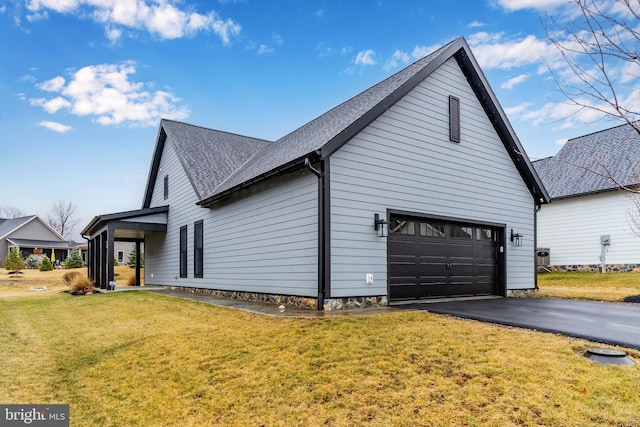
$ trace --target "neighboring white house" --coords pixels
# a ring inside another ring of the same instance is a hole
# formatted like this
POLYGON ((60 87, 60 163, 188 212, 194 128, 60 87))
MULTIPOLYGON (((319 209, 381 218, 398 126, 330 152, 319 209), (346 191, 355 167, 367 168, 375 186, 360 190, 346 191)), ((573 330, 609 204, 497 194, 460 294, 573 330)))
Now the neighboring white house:
POLYGON ((326 309, 462 296, 507 295, 535 288, 535 214, 549 198, 464 38, 459 38, 274 142, 232 134, 162 119, 141 210, 96 216, 81 233, 89 239, 89 275, 102 288, 113 278, 112 257, 106 249, 115 241, 126 239, 145 243, 145 284, 162 285, 245 299, 277 301, 326 309))
POLYGON ((556 156, 540 160, 533 163, 552 199, 552 203, 544 206, 538 214, 537 247, 549 253, 548 265, 554 269, 599 271, 605 265, 606 270, 622 271, 640 268, 640 238, 630 223, 633 217, 640 219, 640 213, 633 201, 632 193, 619 189, 624 186, 632 188, 640 182, 640 136, 630 125, 622 125, 569 140, 556 156))

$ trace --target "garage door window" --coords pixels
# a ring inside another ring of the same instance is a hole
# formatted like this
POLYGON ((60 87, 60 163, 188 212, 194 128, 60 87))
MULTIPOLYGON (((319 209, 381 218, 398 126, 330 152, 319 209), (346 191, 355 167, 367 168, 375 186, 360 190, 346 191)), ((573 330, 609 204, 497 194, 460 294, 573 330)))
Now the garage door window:
POLYGON ((476 231, 476 240, 485 241, 495 241, 495 232, 492 230, 488 228, 477 228, 476 231))
POLYGON ((415 222, 410 220, 400 219, 395 219, 391 221, 391 227, 390 232, 395 234, 399 234, 414 235, 415 233, 415 222))
POLYGON ((445 238, 445 224, 441 223, 420 222, 420 235, 428 237, 434 237, 445 238))
POLYGON ((468 239, 472 239, 473 235, 473 228, 471 227, 452 225, 451 228, 451 237, 458 238, 468 239))

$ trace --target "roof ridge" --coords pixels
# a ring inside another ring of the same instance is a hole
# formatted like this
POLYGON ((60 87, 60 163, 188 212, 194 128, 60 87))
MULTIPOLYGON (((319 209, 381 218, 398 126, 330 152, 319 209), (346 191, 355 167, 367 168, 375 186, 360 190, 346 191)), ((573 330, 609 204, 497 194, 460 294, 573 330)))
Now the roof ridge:
POLYGON ((631 126, 631 124, 627 123, 622 123, 624 124, 617 125, 609 128, 603 129, 589 133, 583 135, 568 139, 567 143, 574 140, 583 138, 601 133, 607 132, 612 130, 615 129, 627 126, 631 126))
POLYGON ((221 133, 229 135, 239 136, 239 137, 258 140, 266 142, 273 143, 274 141, 272 140, 261 138, 245 135, 233 132, 225 131, 208 127, 203 126, 169 119, 162 118, 160 122, 170 122, 182 125, 186 125, 192 127, 198 128, 209 131, 221 133))

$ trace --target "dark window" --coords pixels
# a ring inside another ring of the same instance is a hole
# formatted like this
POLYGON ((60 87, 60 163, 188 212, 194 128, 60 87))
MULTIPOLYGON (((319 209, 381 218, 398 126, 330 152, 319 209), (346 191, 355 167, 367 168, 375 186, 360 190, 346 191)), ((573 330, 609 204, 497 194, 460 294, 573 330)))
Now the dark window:
POLYGON ((203 277, 203 221, 199 221, 194 224, 194 277, 199 278, 203 277))
POLYGON ((120 264, 124 262, 124 251, 117 251, 117 262, 120 264))
POLYGON ((420 222, 420 236, 437 237, 445 237, 445 224, 440 223, 436 223, 420 222))
POLYGON ((471 227, 460 226, 456 225, 452 225, 450 229, 451 229, 451 237, 457 238, 468 239, 472 239, 473 235, 473 228, 471 227))
POLYGON ((490 240, 495 241, 495 234, 492 229, 486 228, 477 228, 476 231, 476 240, 490 240))
POLYGON ((393 219, 391 223, 390 231, 391 233, 400 234, 415 235, 415 225, 414 221, 410 220, 400 219, 393 219))
POLYGON ((180 278, 187 278, 187 259, 188 255, 187 250, 187 226, 180 227, 180 278))
POLYGON ((450 141, 455 142, 460 142, 460 100, 453 96, 449 96, 449 119, 450 137, 450 141))
POLYGON ((164 180, 164 199, 165 201, 168 197, 169 193, 169 180, 168 175, 165 175, 164 180))

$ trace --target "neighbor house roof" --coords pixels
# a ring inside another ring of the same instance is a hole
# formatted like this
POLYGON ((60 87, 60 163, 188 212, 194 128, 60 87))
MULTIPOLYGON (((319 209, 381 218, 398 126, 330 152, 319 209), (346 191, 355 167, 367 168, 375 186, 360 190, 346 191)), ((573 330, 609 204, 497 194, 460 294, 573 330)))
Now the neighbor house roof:
POLYGON ((18 218, 6 219, 0 218, 0 238, 3 238, 32 220, 37 216, 32 214, 31 216, 27 216, 18 218))
POLYGON ((379 83, 332 109, 273 143, 221 132, 200 128, 202 135, 192 141, 191 126, 174 122, 162 121, 144 201, 143 208, 149 207, 154 184, 157 177, 161 153, 166 140, 171 140, 200 200, 199 205, 208 206, 226 197, 238 189, 274 175, 302 168, 306 160, 313 161, 328 157, 393 105, 448 60, 453 57, 460 66, 504 145, 532 194, 536 203, 547 203, 548 195, 522 147, 464 38, 458 38, 379 83), (199 154, 210 147, 209 138, 214 139, 212 156, 199 154), (217 154, 224 150, 230 150, 235 152, 222 154, 220 173, 216 172, 219 168, 217 154), (237 146, 240 153, 235 153, 237 146))
POLYGON ((0 239, 8 236, 12 234, 19 229, 23 227, 29 223, 33 221, 38 221, 42 224, 58 237, 62 241, 66 241, 64 237, 61 235, 52 227, 45 221, 41 219, 38 215, 31 215, 22 217, 10 219, 4 219, 0 218, 0 239))
POLYGON ((7 241, 13 244, 23 247, 54 248, 65 249, 76 246, 71 244, 76 242, 60 241, 40 240, 30 239, 7 238, 7 241))
POLYGON ((640 183, 640 136, 630 125, 626 124, 601 131, 571 139, 565 143, 556 156, 543 159, 533 162, 534 166, 553 200, 613 190, 623 186, 632 186, 640 183))

